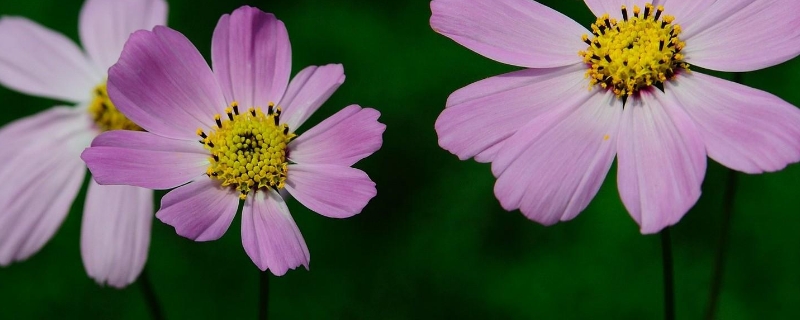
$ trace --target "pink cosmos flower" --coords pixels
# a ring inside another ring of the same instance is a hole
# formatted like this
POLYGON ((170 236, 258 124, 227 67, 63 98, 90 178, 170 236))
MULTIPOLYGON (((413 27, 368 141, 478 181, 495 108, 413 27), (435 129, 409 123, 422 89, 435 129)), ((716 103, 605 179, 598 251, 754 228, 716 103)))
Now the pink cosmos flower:
POLYGON ((212 71, 198 51, 182 34, 165 27, 134 33, 126 44, 119 62, 109 70, 109 93, 119 110, 149 132, 114 131, 99 135, 82 155, 99 184, 125 184, 157 189, 177 188, 164 196, 156 217, 175 228, 178 234, 197 241, 216 240, 225 233, 234 218, 240 198, 245 200, 241 227, 243 248, 259 268, 280 276, 301 264, 308 269, 309 251, 284 201, 285 190, 308 208, 326 217, 345 218, 359 213, 376 193, 375 185, 365 173, 350 166, 380 148, 385 126, 377 121, 380 112, 352 104, 297 137, 295 132, 345 80, 342 65, 311 66, 300 71, 290 82, 291 48, 285 25, 272 15, 246 5, 219 20, 212 39, 212 71))
POLYGON ((433 0, 431 24, 434 30, 490 59, 528 69, 485 79, 454 92, 436 123, 440 146, 463 159, 474 158, 479 162, 490 162, 497 181, 493 190, 505 210, 519 209, 529 218, 546 225, 575 218, 596 194, 616 155, 618 163, 617 183, 622 201, 643 233, 654 233, 678 222, 699 198, 706 167, 706 155, 729 168, 748 173, 775 171, 800 160, 800 110, 772 94, 689 70, 693 66, 722 71, 739 72, 774 66, 800 54, 800 0, 655 0, 653 4, 631 0, 585 0, 597 18, 590 31, 556 11, 531 0, 433 0))
MULTIPOLYGON (((140 129, 117 111, 106 95, 106 71, 117 59, 130 33, 166 23, 167 6, 163 0, 86 0, 80 14, 79 32, 85 53, 66 37, 24 18, 4 16, 0 21, 0 84, 24 93, 71 102, 77 107, 60 106, 14 122, 0 129, 0 146, 3 150, 0 180, 15 182, 3 185, 0 195, 0 242, 0 265, 5 266, 14 261, 24 260, 39 250, 54 234, 66 216, 82 184, 86 170, 79 155, 101 131, 123 129, 140 129)), ((85 269, 91 278, 114 287, 123 287, 133 282, 142 270, 147 258, 153 211, 151 190, 126 186, 100 186, 91 181, 84 207, 81 235, 81 253, 85 269)))

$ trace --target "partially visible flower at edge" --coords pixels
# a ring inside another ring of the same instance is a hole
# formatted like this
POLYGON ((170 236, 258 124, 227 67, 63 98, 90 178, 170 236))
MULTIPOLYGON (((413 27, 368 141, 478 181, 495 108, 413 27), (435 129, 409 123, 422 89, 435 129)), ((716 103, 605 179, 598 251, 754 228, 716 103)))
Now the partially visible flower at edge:
POLYGON ((665 0, 650 2, 626 0, 585 0, 597 18, 589 31, 559 12, 531 0, 433 0, 430 23, 433 29, 475 52, 502 63, 528 68, 476 82, 453 93, 435 124, 440 146, 464 160, 473 157, 480 162, 491 162, 492 172, 498 178, 493 191, 505 210, 519 210, 530 219, 548 225, 575 218, 596 195, 616 156, 618 189, 623 203, 643 233, 654 233, 678 222, 699 198, 706 167, 706 156, 730 168, 748 173, 775 171, 800 160, 800 110, 772 94, 689 70, 692 65, 719 71, 744 72, 776 65, 800 54, 800 0, 730 0, 665 0))
MULTIPOLYGON (((15 261, 24 260, 40 250, 62 224, 83 182, 87 170, 79 155, 99 133, 109 130, 138 128, 117 111, 106 95, 106 71, 117 60, 125 42, 133 31, 166 24, 167 6, 163 0, 87 0, 80 11, 79 34, 85 53, 66 37, 22 17, 1 17, 0 22, 0 84, 24 93, 71 102, 75 107, 59 106, 13 122, 0 129, 0 146, 4 151, 0 157, 4 164, 0 171, 0 179, 8 182, 0 190, 0 258, 0 265, 5 266, 15 261)), ((127 186, 101 186, 90 180, 83 213, 81 231, 81 257, 88 275, 99 283, 121 288, 133 282, 141 272, 147 259, 153 212, 153 192, 147 189, 127 186)))
POLYGON ((342 65, 310 66, 302 70, 289 82, 291 66, 291 45, 283 22, 255 8, 244 6, 220 18, 212 38, 212 71, 192 43, 180 33, 165 27, 134 33, 126 44, 119 62, 110 69, 109 92, 119 110, 149 132, 115 131, 99 135, 81 155, 100 184, 125 184, 156 189, 176 188, 165 195, 156 216, 183 236, 198 241, 217 240, 227 231, 237 211, 239 200, 245 199, 241 228, 243 248, 260 270, 282 275, 300 265, 308 268, 310 252, 280 193, 286 191, 311 210, 328 217, 345 218, 359 213, 376 194, 375 184, 364 172, 351 166, 380 148, 385 125, 376 121, 380 114, 377 110, 350 105, 297 137, 295 132, 333 93, 345 80, 342 65))

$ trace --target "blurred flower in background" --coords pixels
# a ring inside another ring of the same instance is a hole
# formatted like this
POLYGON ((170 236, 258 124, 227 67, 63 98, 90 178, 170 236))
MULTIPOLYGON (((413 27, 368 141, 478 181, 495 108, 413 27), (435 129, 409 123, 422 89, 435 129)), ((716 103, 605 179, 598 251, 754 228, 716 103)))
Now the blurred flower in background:
POLYGON ((125 184, 157 189, 177 188, 164 195, 157 217, 174 228, 179 235, 198 241, 217 240, 227 231, 237 211, 240 198, 245 201, 242 216, 242 245, 258 268, 280 276, 301 265, 308 268, 309 254, 306 244, 284 201, 287 192, 308 208, 326 217, 345 218, 359 213, 376 194, 375 183, 362 171, 350 166, 381 148, 384 125, 378 122, 379 111, 350 105, 299 136, 294 133, 333 93, 344 81, 343 67, 337 64, 306 67, 289 82, 291 67, 291 47, 285 25, 273 15, 245 6, 221 17, 212 38, 212 71, 192 43, 180 33, 165 27, 135 33, 126 45, 119 62, 110 69, 109 93, 119 109, 148 132, 116 131, 101 134, 82 155, 98 182, 104 184, 125 184))
MULTIPOLYGON (((125 42, 133 31, 166 24, 167 6, 163 0, 87 0, 80 13, 79 34, 85 53, 66 37, 27 19, 19 17, 3 17, 0 21, 0 84, 27 94, 51 98, 73 103, 75 107, 59 106, 14 122, 0 129, 0 146, 4 151, 0 156, 4 164, 0 171, 0 180, 14 182, 0 186, 0 261, 3 266, 26 259, 38 251, 54 234, 65 218, 83 182, 86 170, 79 156, 97 134, 111 130, 142 130, 117 111, 106 94, 106 70, 117 61, 125 42)), ((100 186, 91 180, 85 202, 81 235, 81 255, 87 274, 97 282, 115 287, 124 287, 133 282, 142 270, 147 258, 153 212, 152 191, 142 188, 126 186, 100 186)))
POLYGON ((784 62, 800 54, 800 2, 792 0, 776 1, 705 1, 683 0, 660 1, 656 7, 644 1, 586 0, 587 5, 598 18, 589 31, 562 14, 536 2, 524 0, 436 0, 431 3, 431 28, 472 50, 498 62, 529 68, 476 82, 453 93, 436 123, 440 146, 463 159, 474 158, 480 162, 491 162, 496 181, 494 192, 505 210, 519 209, 526 217, 546 225, 572 219, 585 209, 599 189, 616 155, 618 160, 617 181, 622 202, 644 233, 654 233, 676 223, 698 201, 706 168, 706 156, 730 168, 748 173, 774 172, 800 159, 800 110, 772 94, 690 70, 690 64, 717 71, 739 72, 756 70, 784 62))

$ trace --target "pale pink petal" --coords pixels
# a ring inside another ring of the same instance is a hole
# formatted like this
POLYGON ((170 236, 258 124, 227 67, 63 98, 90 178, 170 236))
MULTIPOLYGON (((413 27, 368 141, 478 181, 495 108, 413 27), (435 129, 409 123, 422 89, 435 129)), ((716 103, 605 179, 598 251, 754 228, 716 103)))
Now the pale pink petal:
POLYGON ((0 191, 0 229, 0 265, 7 265, 12 262, 24 260, 38 251, 54 234, 66 216, 84 178, 85 168, 79 157, 80 152, 91 140, 93 133, 85 124, 86 115, 74 109, 73 114, 54 117, 55 112, 45 112, 19 121, 0 131, 0 146, 4 150, 3 165, 0 169, 0 179, 6 181, 4 189, 0 191), (34 123, 48 123, 48 127, 20 131, 20 129, 34 123), (16 142, 18 138, 22 143, 16 142))
POLYGON ((276 191, 269 189, 265 191, 258 191, 248 196, 245 202, 242 215, 242 243, 247 254, 260 270, 264 271, 268 269, 276 276, 283 276, 288 270, 303 265, 308 270, 310 257, 306 244, 284 201, 276 191))
MULTIPOLYGON (((454 92, 447 100, 447 107, 438 118, 435 125, 441 147, 453 153, 463 160, 473 157, 482 152, 493 147, 503 141, 537 116, 563 104, 566 97, 582 96, 589 97, 588 82, 584 76, 586 69, 584 65, 578 64, 572 66, 548 69, 529 69, 517 71, 479 81, 454 92)), ((487 156, 485 160, 490 160, 494 156, 487 156)))
POLYGON ((694 121, 702 138, 709 157, 730 168, 749 173, 757 173, 780 170, 788 164, 800 161, 800 109, 769 93, 732 82, 696 72, 682 75, 676 81, 668 82, 665 86, 667 98, 683 108, 694 121))
POLYGON ((103 133, 94 140, 92 147, 86 149, 81 155, 96 181, 100 184, 107 185, 130 185, 153 189, 167 189, 176 187, 192 180, 204 174, 209 164, 209 153, 199 149, 200 143, 196 141, 174 140, 146 132, 119 130, 103 133))
POLYGON ((291 130, 295 131, 329 98, 344 81, 345 77, 342 65, 338 64, 331 64, 318 67, 314 66, 307 67, 299 72, 291 81, 288 88, 279 105, 283 110, 281 117, 281 123, 287 123, 291 130))
POLYGON ((629 99, 623 111, 617 146, 618 160, 618 187, 623 203, 633 218, 640 225, 642 234, 655 233, 678 222, 681 218, 696 202, 700 196, 702 183, 706 167, 706 155, 700 134, 692 121, 682 108, 673 104, 659 91, 655 90, 651 92, 640 92, 642 99, 629 99))
POLYGON ((599 189, 613 161, 615 154, 618 125, 622 111, 622 105, 611 91, 598 92, 592 98, 580 105, 555 110, 532 121, 531 125, 542 128, 538 134, 529 136, 529 141, 519 154, 498 177, 494 190, 497 198, 506 210, 520 209, 525 216, 544 225, 549 225, 574 218, 588 205, 599 189))
POLYGON ((377 193, 375 184, 366 173, 358 169, 347 166, 320 164, 294 164, 289 166, 289 170, 286 187, 290 194, 306 207, 324 216, 334 218, 346 218, 361 212, 366 205, 377 193))
POLYGON ((621 8, 624 4, 627 9, 629 17, 633 17, 633 12, 634 6, 638 6, 643 12, 646 3, 650 3, 656 6, 662 5, 665 9, 662 15, 673 15, 676 19, 676 23, 683 25, 683 22, 691 22, 687 18, 703 12, 712 4, 717 0, 584 0, 596 17, 601 16, 606 13, 611 17, 619 20, 622 19, 621 8))
POLYGON ((332 164, 349 166, 377 151, 382 146, 382 134, 387 126, 377 121, 381 113, 376 110, 369 108, 362 108, 357 105, 351 105, 338 112, 302 134, 289 144, 289 158, 295 162, 305 164, 315 163, 320 164, 332 164))
POLYGON ((150 30, 157 25, 166 25, 167 19, 167 3, 163 0, 86 0, 79 16, 79 31, 82 44, 96 66, 105 73, 110 66, 117 62, 124 45, 133 31, 141 30, 150 30))
POLYGON ((109 69, 108 92, 116 107, 130 119, 152 133, 171 138, 193 140, 197 139, 196 130, 200 128, 207 129, 215 125, 213 116, 218 113, 223 113, 227 106, 216 80, 204 59, 188 39, 176 31, 159 25, 151 31, 136 31, 126 44, 118 63, 109 69))
POLYGON ((582 34, 591 34, 578 23, 566 16, 534 1, 526 0, 436 0, 431 2, 432 15, 429 22, 435 31, 474 51, 491 59, 504 63, 519 66, 537 68, 559 67, 581 62, 578 52, 586 49, 586 44, 581 41, 582 34))
POLYGON ((236 101, 245 108, 254 107, 265 107, 269 103, 278 103, 286 90, 291 70, 291 46, 285 25, 273 15, 249 6, 242 6, 229 15, 222 15, 212 37, 212 60, 214 73, 223 89, 226 99, 230 102, 236 101))
POLYGON ((686 32, 681 38, 687 43, 684 52, 687 62, 704 68, 721 71, 740 72, 756 70, 779 64, 800 55, 800 14, 800 1, 792 0, 759 1, 745 0, 733 0, 731 1, 718 1, 708 8, 707 13, 685 28, 686 32))
POLYGON ((87 101, 91 98, 93 88, 103 80, 103 73, 93 67, 87 58, 71 40, 64 36, 24 18, 14 17, 2 17, 0 21, 0 85, 28 94, 73 102, 87 101))
POLYGON ((81 224, 81 258, 88 275, 98 283, 118 288, 123 288, 134 282, 141 272, 147 260, 153 214, 153 192, 147 189, 129 186, 100 186, 94 180, 90 180, 81 224))
POLYGON ((209 241, 219 239, 228 229, 238 208, 239 193, 230 187, 222 187, 218 181, 211 179, 207 176, 203 176, 192 182, 169 192, 162 198, 161 207, 156 215, 158 219, 167 224, 173 226, 179 235, 197 241, 209 241))

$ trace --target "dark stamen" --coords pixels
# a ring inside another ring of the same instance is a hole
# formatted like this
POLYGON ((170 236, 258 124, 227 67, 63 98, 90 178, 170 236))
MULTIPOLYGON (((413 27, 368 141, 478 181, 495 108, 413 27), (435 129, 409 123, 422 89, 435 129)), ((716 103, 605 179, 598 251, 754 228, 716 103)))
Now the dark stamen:
POLYGON ((662 38, 659 43, 659 51, 662 51, 664 46, 664 41, 662 38))
POLYGON ((273 116, 275 126, 278 126, 279 124, 279 119, 276 115, 274 118, 273 116))
POLYGON ((608 63, 612 62, 612 61, 609 55, 605 55, 605 57, 604 57, 606 61, 610 62, 608 63))
POLYGON ((612 27, 610 23, 609 19, 605 19, 605 24, 609 30, 613 28, 612 27))
POLYGON ((645 19, 649 16, 650 10, 650 6, 645 6, 643 17, 645 19))
POLYGON ((221 128, 222 128, 222 125, 221 120, 218 114, 215 118, 215 121, 218 127, 221 128))
POLYGON ((287 127, 289 126, 285 127, 283 131, 284 135, 288 134, 289 128, 287 127))
POLYGON ((252 116, 256 116, 256 111, 253 107, 252 109, 251 107, 250 112, 252 115, 252 116))
POLYGON ((593 53, 592 60, 600 60, 601 58, 595 54, 594 55, 593 53))
POLYGON ((272 115, 274 113, 274 109, 273 105, 269 105, 268 108, 268 115, 272 115))
POLYGON ((210 141, 206 144, 210 147, 213 148, 214 146, 213 142, 210 141))
POLYGON ((219 159, 218 155, 214 154, 213 156, 212 154, 213 159, 218 162, 219 160, 219 159))
POLYGON ((234 114, 239 115, 238 105, 234 105, 233 108, 233 110, 234 114))
POLYGON ((663 10, 658 9, 655 14, 654 19, 655 21, 659 20, 661 13, 662 15, 663 10))
POLYGON ((231 112, 227 112, 227 115, 230 121, 231 120, 232 122, 233 118, 233 114, 231 112))
POLYGON ((584 41, 587 45, 591 45, 592 43, 587 37, 584 41))
POLYGON ((621 10, 624 21, 628 21, 628 14, 627 10, 625 6, 624 7, 623 5, 621 10))
POLYGON ((596 40, 593 44, 598 48, 601 48, 602 47, 600 43, 598 43, 600 42, 596 40))

